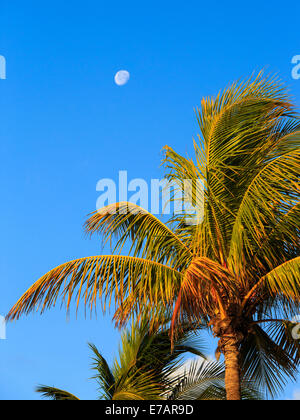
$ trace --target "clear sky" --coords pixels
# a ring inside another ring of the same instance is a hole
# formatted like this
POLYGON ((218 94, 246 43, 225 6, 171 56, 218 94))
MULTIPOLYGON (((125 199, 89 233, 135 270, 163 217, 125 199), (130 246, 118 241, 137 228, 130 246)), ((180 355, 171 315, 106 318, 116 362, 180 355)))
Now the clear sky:
MULTIPOLYGON (((215 94, 232 80, 247 76, 253 71, 265 67, 270 71, 279 73, 289 86, 296 103, 300 104, 300 80, 291 79, 292 57, 300 54, 299 33, 299 3, 274 0, 244 2, 162 1, 143 2, 139 1, 18 1, 0 0, 0 54, 7 59, 7 80, 0 80, 1 197, 0 314, 4 315, 28 287, 48 270, 70 259, 101 253, 99 240, 86 240, 81 227, 86 215, 94 210, 97 197, 96 184, 101 177, 117 179, 119 170, 127 170, 129 179, 137 177, 147 179, 162 177, 161 150, 166 143, 183 155, 191 149, 192 138, 198 133, 193 108, 199 104, 202 96, 215 94), (114 74, 122 68, 131 73, 130 83, 121 87, 114 83, 114 74)), ((88 341, 93 341, 110 361, 116 351, 119 334, 113 327, 108 316, 91 320, 79 314, 77 321, 73 312, 67 321, 65 311, 57 307, 41 317, 37 314, 24 317, 18 322, 8 325, 7 340, 0 340, 0 399, 38 399, 33 387, 41 383, 66 389, 82 398, 96 398, 96 385, 90 380, 88 341)), ((300 381, 289 386, 282 398, 291 398, 300 386, 300 381)))

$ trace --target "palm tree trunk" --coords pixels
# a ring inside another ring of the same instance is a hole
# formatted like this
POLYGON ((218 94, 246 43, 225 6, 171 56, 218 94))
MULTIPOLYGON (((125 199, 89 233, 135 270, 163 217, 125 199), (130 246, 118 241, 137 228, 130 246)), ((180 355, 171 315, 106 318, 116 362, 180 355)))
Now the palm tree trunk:
POLYGON ((235 337, 231 336, 232 337, 224 337, 224 342, 223 351, 225 359, 225 386, 226 390, 227 400, 241 400, 241 385, 240 381, 241 377, 240 373, 239 354, 239 346, 235 337))

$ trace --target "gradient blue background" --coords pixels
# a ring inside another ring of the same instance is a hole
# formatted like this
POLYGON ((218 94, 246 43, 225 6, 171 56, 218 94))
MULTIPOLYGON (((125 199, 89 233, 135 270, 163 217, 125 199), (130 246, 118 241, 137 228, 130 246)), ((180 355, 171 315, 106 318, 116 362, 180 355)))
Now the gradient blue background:
MULTIPOLYGON (((0 15, 0 53, 7 59, 7 80, 0 80, 1 195, 0 314, 5 314, 27 288, 46 271, 67 260, 100 252, 100 240, 85 240, 82 227, 86 214, 94 210, 97 197, 96 184, 100 178, 117 178, 119 170, 128 170, 129 179, 139 177, 147 180, 163 176, 160 166, 162 147, 167 144, 184 154, 191 149, 192 138, 197 132, 193 108, 199 104, 202 96, 213 94, 233 80, 265 67, 270 71, 279 73, 289 86, 297 104, 300 99, 300 81, 291 79, 292 57, 300 53, 299 34, 299 6, 296 2, 260 1, 203 2, 199 1, 178 2, 96 1, 17 1, 1 0, 0 15), (113 75, 120 69, 127 69, 132 74, 129 84, 120 88, 113 83, 113 75)), ((115 331, 108 316, 91 320, 80 315, 77 322, 73 311, 67 321, 65 311, 55 308, 42 317, 37 314, 22 318, 19 322, 8 325, 6 341, 0 341, 0 399, 38 399, 33 387, 41 383, 66 389, 82 398, 96 398, 96 385, 90 380, 88 341, 93 341, 110 361, 117 350, 119 332, 115 331)), ((292 398, 294 391, 300 388, 299 382, 288 386, 282 398, 292 398)))

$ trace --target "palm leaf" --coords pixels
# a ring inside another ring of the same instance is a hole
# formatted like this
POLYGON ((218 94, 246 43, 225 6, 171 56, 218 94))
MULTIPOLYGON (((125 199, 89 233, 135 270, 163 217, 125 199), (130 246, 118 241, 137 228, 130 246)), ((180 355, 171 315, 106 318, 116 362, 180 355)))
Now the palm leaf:
POLYGON ((89 304, 91 311, 96 304, 97 298, 103 298, 104 304, 102 310, 106 311, 105 302, 110 304, 114 295, 115 303, 121 304, 123 299, 128 295, 132 294, 141 301, 150 301, 154 304, 163 301, 167 302, 172 301, 176 287, 180 287, 181 273, 171 267, 149 260, 134 257, 110 255, 106 256, 96 256, 78 259, 64 264, 50 271, 38 280, 20 299, 8 314, 7 319, 18 319, 22 313, 28 313, 41 305, 41 312, 55 304, 59 296, 65 301, 69 310, 72 297, 75 293, 78 307, 80 298, 84 299, 85 305, 89 304), (160 279, 159 283, 154 280, 158 278, 160 279))
POLYGON ((101 394, 100 399, 104 398, 107 400, 111 400, 114 394, 115 390, 115 379, 105 359, 98 350, 94 344, 88 343, 89 347, 92 351, 94 355, 92 361, 93 359, 92 369, 96 371, 96 373, 92 379, 96 379, 98 383, 103 394, 101 394))
POLYGON ((192 255, 191 251, 183 241, 181 235, 177 235, 158 219, 150 213, 133 203, 121 202, 103 208, 92 214, 85 224, 85 229, 88 234, 101 233, 105 242, 112 240, 113 235, 118 238, 117 244, 112 253, 120 252, 128 240, 132 242, 129 254, 133 249, 133 256, 140 257, 154 261, 171 265, 175 268, 186 263, 192 255))
POLYGON ((270 337, 260 326, 254 324, 252 331, 243 342, 241 348, 241 355, 243 375, 258 386, 259 389, 268 394, 273 398, 282 391, 289 380, 295 380, 295 376, 297 371, 297 367, 290 354, 270 337))
POLYGON ((208 362, 204 360, 200 361, 192 361, 189 367, 185 369, 183 373, 178 376, 178 382, 174 387, 171 394, 167 398, 171 400, 199 400, 222 399, 226 399, 224 385, 224 366, 215 361, 208 362))
POLYGON ((78 400, 80 399, 68 392, 57 388, 41 385, 36 388, 36 392, 41 393, 43 398, 48 398, 54 400, 78 400))
POLYGON ((297 257, 291 260, 286 261, 277 267, 272 270, 267 274, 257 281, 257 282, 247 295, 244 300, 244 304, 258 292, 262 290, 267 291, 268 295, 276 297, 283 296, 286 300, 291 302, 292 308, 295 302, 299 306, 300 298, 300 257, 297 257))

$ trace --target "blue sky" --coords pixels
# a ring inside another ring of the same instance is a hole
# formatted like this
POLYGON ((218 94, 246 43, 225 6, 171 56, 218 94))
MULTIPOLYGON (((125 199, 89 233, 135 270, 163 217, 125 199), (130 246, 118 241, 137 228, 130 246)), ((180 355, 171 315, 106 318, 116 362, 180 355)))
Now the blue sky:
MULTIPOLYGON (((86 215, 94 210, 97 198, 96 183, 101 178, 117 179, 119 170, 127 170, 129 178, 159 178, 163 175, 160 166, 162 147, 167 144, 184 154, 190 150, 192 139, 197 133, 193 108, 199 104, 202 96, 215 94, 231 81, 245 76, 264 67, 279 74, 288 85, 298 107, 300 102, 300 80, 291 79, 292 57, 300 53, 299 36, 299 4, 275 1, 227 2, 184 2, 90 1, 15 1, 1 0, 0 25, 0 54, 7 59, 7 80, 0 80, 1 195, 0 314, 5 314, 27 288, 46 271, 67 260, 100 252, 100 241, 84 239, 82 227, 86 215), (131 75, 129 83, 122 87, 115 86, 113 76, 120 69, 127 69, 131 75)), ((57 386, 85 398, 96 398, 96 385, 90 380, 88 341, 93 341, 110 361, 117 350, 119 334, 113 327, 108 316, 90 320, 80 315, 76 321, 74 312, 67 321, 65 312, 58 307, 43 315, 32 315, 8 326, 6 341, 0 340, 0 399, 38 399, 33 388, 40 383, 57 386)), ((283 398, 292 398, 293 392, 300 387, 300 381, 288 386, 283 398)))

